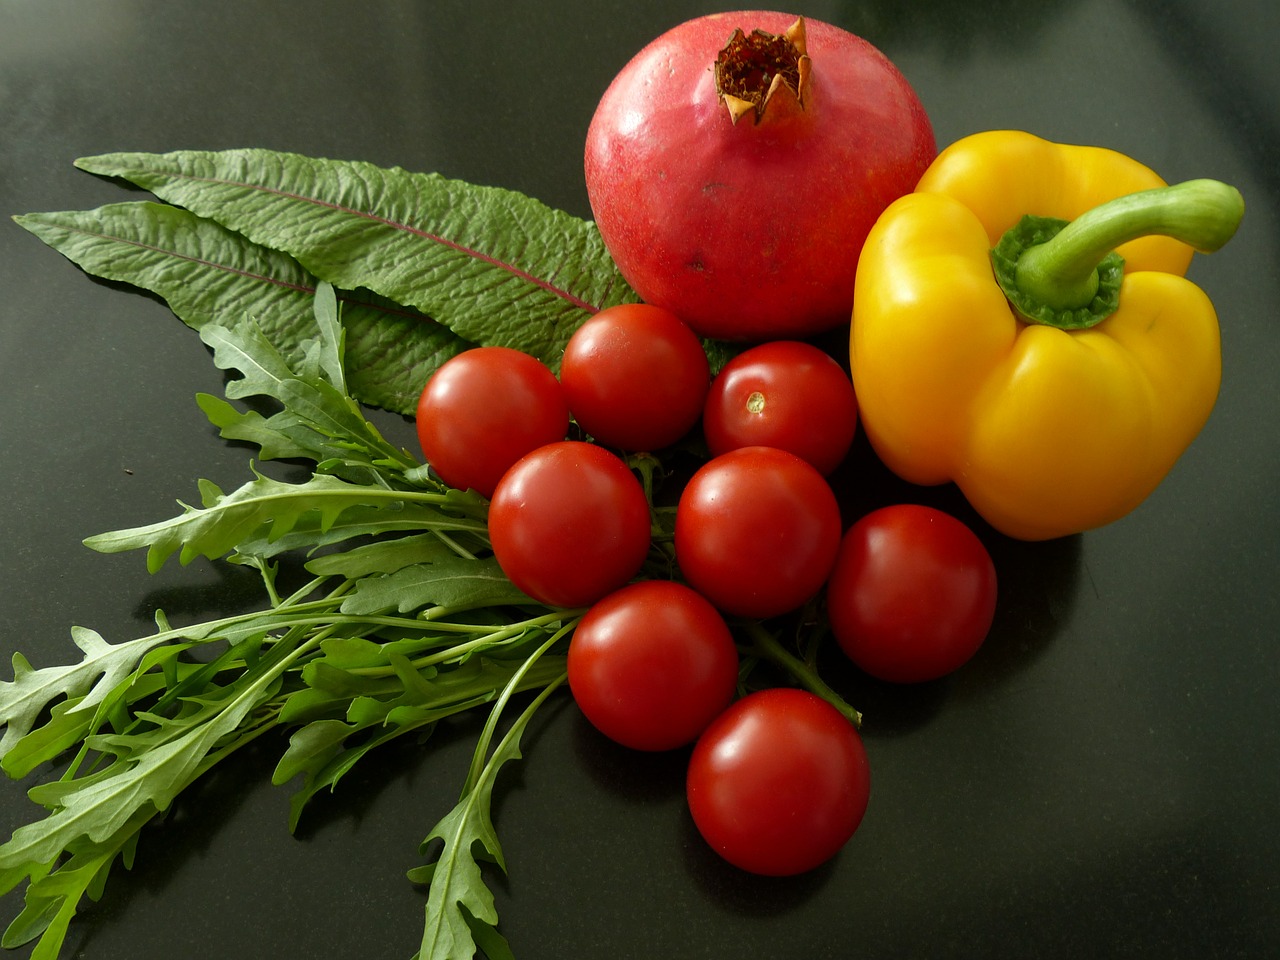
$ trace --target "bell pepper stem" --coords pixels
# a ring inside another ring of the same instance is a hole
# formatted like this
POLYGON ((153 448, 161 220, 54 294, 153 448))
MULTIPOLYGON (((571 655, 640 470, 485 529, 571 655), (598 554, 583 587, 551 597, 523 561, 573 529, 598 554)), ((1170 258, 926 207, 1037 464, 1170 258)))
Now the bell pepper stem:
POLYGON ((1016 282, 1029 295, 1059 309, 1085 306, 1098 291, 1097 267, 1106 255, 1122 244, 1152 233, 1172 237, 1204 253, 1219 250, 1234 234, 1243 214, 1243 201, 1237 189, 1215 180, 1199 179, 1122 196, 1090 210, 1070 223, 1048 242, 1027 249, 1019 259, 1016 282))
POLYGON ((1242 196, 1235 188, 1213 179, 1199 179, 1121 196, 1089 210, 1069 223, 1028 216, 1004 236, 991 254, 999 282, 1018 311, 1028 320, 1068 328, 1090 327, 1115 310, 1124 261, 1115 252, 1116 247, 1143 236, 1164 235, 1181 241, 1202 252, 1213 252, 1225 245, 1237 230, 1245 209, 1242 196))

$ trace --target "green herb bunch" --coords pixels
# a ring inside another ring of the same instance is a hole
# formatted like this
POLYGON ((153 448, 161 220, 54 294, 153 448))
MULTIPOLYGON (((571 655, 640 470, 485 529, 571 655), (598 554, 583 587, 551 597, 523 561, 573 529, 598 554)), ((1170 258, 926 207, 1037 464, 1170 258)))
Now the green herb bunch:
POLYGON ((314 793, 331 788, 368 750, 461 711, 493 703, 459 806, 426 838, 443 840, 438 860, 413 875, 432 884, 421 956, 468 956, 475 951, 472 929, 491 942, 497 918, 473 855, 476 843, 498 864, 502 856, 489 819, 488 800, 497 768, 518 753, 519 736, 534 708, 564 680, 564 652, 548 652, 573 628, 575 612, 542 608, 511 585, 487 551, 484 500, 435 483, 410 455, 388 444, 345 392, 341 330, 334 291, 322 282, 315 298, 319 334, 292 368, 250 319, 229 328, 207 325, 201 333, 219 367, 243 373, 227 387, 229 397, 276 400, 281 408, 269 418, 205 395, 200 402, 227 437, 254 439, 264 454, 311 459, 316 471, 303 483, 288 483, 259 475, 230 494, 201 483, 201 504, 168 521, 89 538, 88 546, 106 552, 145 548, 152 571, 171 557, 223 559, 260 570, 268 602, 260 611, 177 628, 158 615, 156 633, 114 645, 86 628, 72 633, 85 658, 75 665, 35 669, 17 653, 13 681, 0 687, 4 771, 19 778, 71 748, 77 752, 60 779, 34 787, 29 795, 48 810, 44 820, 19 828, 0 850, 0 889, 29 878, 25 909, 5 933, 5 947, 41 938, 35 957, 55 957, 82 896, 99 896, 113 863, 132 861, 141 828, 164 812, 182 789, 234 752, 276 727, 293 731, 272 780, 301 783, 292 800, 291 828, 314 793), (285 551, 302 551, 312 579, 284 596, 278 588, 278 559, 285 551), (497 720, 514 692, 539 691, 496 743, 497 720))
POLYGON ((251 567, 261 573, 265 605, 258 611, 176 628, 158 613, 155 633, 117 644, 78 626, 71 635, 84 658, 69 665, 36 668, 16 652, 13 681, 0 682, 0 760, 7 775, 23 779, 70 755, 60 776, 28 791, 46 815, 16 830, 0 848, 0 894, 26 882, 25 907, 3 935, 5 948, 32 942, 37 960, 57 957, 82 898, 99 898, 114 864, 131 865, 143 827, 163 814, 181 791, 221 761, 269 731, 289 733, 273 781, 298 785, 291 804, 291 829, 315 793, 332 788, 368 751, 405 734, 423 734, 444 717, 479 708, 490 710, 456 808, 423 838, 424 863, 410 878, 429 885, 421 959, 509 955, 476 856, 504 865, 488 807, 496 773, 512 757, 533 711, 565 680, 565 642, 580 612, 541 607, 507 581, 488 550, 485 500, 441 485, 411 454, 388 443, 362 412, 361 403, 408 415, 433 369, 474 343, 512 345, 553 365, 569 335, 591 312, 635 297, 617 273, 591 225, 513 192, 397 170, 256 150, 117 155, 78 161, 85 170, 133 181, 169 203, 127 202, 87 211, 27 215, 16 220, 91 274, 160 294, 209 347, 217 367, 236 373, 222 398, 201 394, 197 402, 225 438, 255 445, 259 459, 310 462, 306 482, 284 482, 259 473, 231 493, 201 481, 200 504, 157 524, 91 537, 86 544, 104 553, 145 548, 152 572, 176 554, 183 564, 200 557, 251 567), (286 554, 304 558, 306 581, 285 589, 279 563, 286 554), (498 722, 517 696, 518 716, 498 722))

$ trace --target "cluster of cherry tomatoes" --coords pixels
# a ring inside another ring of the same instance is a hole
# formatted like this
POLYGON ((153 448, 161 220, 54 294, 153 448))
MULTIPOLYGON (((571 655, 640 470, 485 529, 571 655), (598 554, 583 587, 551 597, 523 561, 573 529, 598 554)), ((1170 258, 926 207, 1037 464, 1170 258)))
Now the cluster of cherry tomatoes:
POLYGON ((823 598, 834 637, 856 665, 885 681, 912 682, 940 677, 969 660, 989 631, 995 604, 995 568, 978 538, 958 520, 931 508, 906 504, 877 510, 844 529, 839 505, 827 478, 848 453, 858 424, 855 394, 846 372, 820 349, 795 340, 760 344, 737 355, 712 379, 703 343, 675 314, 648 304, 628 304, 602 310, 577 330, 566 346, 558 376, 526 353, 502 347, 475 347, 446 362, 426 384, 417 409, 417 428, 424 456, 444 483, 489 497, 489 533, 494 555, 506 576, 531 598, 554 607, 584 609, 568 650, 568 684, 581 711, 598 730, 625 746, 654 752, 692 745, 686 792, 694 823, 715 850, 742 869, 773 876, 800 873, 828 860, 854 834, 870 796, 867 760, 857 730, 835 706, 804 690, 779 686, 738 696, 740 662, 734 624, 767 621, 823 598), (674 513, 674 577, 644 571, 658 527, 644 483, 622 455, 665 449, 690 435, 700 422, 709 457, 683 485, 674 513), (571 420, 589 440, 568 439, 571 420))

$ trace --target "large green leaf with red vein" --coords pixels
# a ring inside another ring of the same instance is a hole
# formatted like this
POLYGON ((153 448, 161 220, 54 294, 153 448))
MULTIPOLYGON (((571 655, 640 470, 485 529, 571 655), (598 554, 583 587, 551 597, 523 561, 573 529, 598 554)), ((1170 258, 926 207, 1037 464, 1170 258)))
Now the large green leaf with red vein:
POLYGON ((595 310, 636 299, 608 254, 595 225, 513 191, 360 162, 323 159, 259 149, 219 151, 181 151, 164 154, 116 153, 77 160, 78 167, 96 174, 126 179, 163 199, 219 223, 258 244, 288 253, 313 275, 341 289, 364 288, 428 314, 469 342, 510 346, 529 352, 556 368, 566 338, 595 310))
MULTIPOLYGON (((314 296, 317 279, 289 255, 252 242, 219 224, 182 209, 152 202, 125 202, 92 210, 28 214, 14 219, 91 275, 140 287, 162 297, 180 319, 197 330, 212 322, 231 325, 250 316, 288 359, 299 360, 304 342, 315 337, 314 296)), ((350 391, 362 402, 411 415, 423 384, 433 369, 469 344, 420 312, 364 290, 339 293, 346 336, 346 358, 350 391)))

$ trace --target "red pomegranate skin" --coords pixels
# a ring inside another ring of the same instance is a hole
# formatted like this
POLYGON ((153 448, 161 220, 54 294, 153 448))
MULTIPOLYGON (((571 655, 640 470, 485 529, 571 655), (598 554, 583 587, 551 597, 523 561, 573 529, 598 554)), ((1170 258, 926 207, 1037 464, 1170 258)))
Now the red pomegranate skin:
POLYGON ((717 92, 712 65, 736 29, 782 34, 798 19, 793 13, 746 11, 703 16, 674 27, 641 50, 608 86, 589 125, 585 154, 585 178, 591 208, 604 242, 623 275, 643 300, 673 311, 703 337, 749 342, 812 335, 849 323, 857 258, 870 227, 889 203, 912 190, 937 153, 930 120, 916 94, 895 65, 866 40, 822 21, 804 19, 810 75, 803 108, 792 98, 774 98, 757 122, 750 113, 734 123, 717 92))

